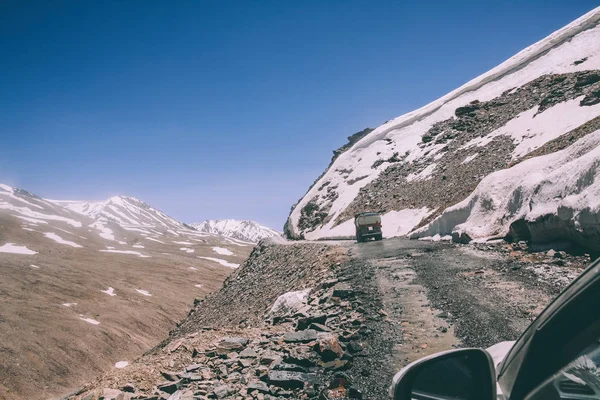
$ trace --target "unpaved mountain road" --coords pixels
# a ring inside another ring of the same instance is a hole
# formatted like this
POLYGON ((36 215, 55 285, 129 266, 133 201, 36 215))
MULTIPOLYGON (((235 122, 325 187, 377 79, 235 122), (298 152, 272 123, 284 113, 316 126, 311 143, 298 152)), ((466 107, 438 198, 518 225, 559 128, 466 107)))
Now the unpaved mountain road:
MULTIPOLYGON (((344 243, 349 246, 355 276, 351 279, 354 286, 359 288, 363 303, 376 301, 381 307, 377 315, 371 317, 369 324, 374 333, 369 347, 375 350, 378 365, 370 366, 379 369, 378 382, 391 382, 391 376, 408 363, 426 355, 456 347, 487 347, 501 341, 515 340, 537 315, 552 299, 556 293, 555 289, 517 266, 502 254, 479 250, 473 246, 419 241, 397 238, 382 241, 357 244, 344 243)), ((375 382, 365 384, 375 391, 375 382)))

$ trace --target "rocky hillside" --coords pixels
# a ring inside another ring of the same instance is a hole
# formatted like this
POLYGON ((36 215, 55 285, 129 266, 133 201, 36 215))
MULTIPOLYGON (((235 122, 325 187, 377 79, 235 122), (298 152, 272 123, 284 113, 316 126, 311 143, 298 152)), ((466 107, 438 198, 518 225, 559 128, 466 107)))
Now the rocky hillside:
POLYGON ((246 242, 256 243, 261 240, 267 238, 279 236, 282 234, 281 233, 256 222, 248 220, 238 220, 229 219, 225 220, 207 220, 201 223, 192 223, 190 225, 200 232, 205 232, 220 235, 234 239, 240 240, 246 242))
POLYGON ((154 213, 153 208, 137 200, 122 198, 111 202, 93 218, 43 199, 27 191, 0 184, 0 342, 0 399, 42 399, 53 398, 74 388, 109 368, 123 366, 163 339, 176 321, 185 316, 195 299, 218 289, 226 277, 247 258, 254 245, 234 243, 223 237, 190 229, 166 216, 154 213), (108 218, 108 212, 115 213, 115 218, 108 218))
POLYGON ((243 265, 228 278, 219 292, 197 301, 195 307, 163 343, 126 368, 109 373, 72 394, 68 399, 115 399, 121 396, 125 399, 301 399, 307 398, 336 399, 385 398, 388 381, 381 382, 381 372, 391 376, 388 359, 392 344, 380 342, 383 330, 380 300, 376 288, 365 286, 373 280, 369 269, 355 265, 348 257, 347 248, 318 244, 277 244, 261 242, 243 265))
POLYGON ((515 223, 520 227, 518 236, 540 241, 570 240, 587 246, 598 237, 598 208, 590 194, 597 192, 595 175, 600 158, 592 151, 600 122, 600 7, 521 52, 497 67, 425 107, 387 122, 369 133, 336 158, 325 173, 291 211, 286 228, 287 237, 312 239, 354 235, 353 216, 356 212, 384 210, 383 221, 384 235, 388 237, 410 234, 415 237, 453 234, 464 241, 508 236, 515 223), (561 232, 552 237, 536 234, 541 225, 555 228, 561 232), (493 212, 494 222, 485 229, 477 229, 493 212), (547 170, 568 159, 571 168, 547 170), (527 183, 510 178, 523 175, 528 170, 527 183), (539 205, 534 212, 525 210, 531 201, 539 205), (542 174, 535 174, 540 165, 546 168, 542 174), (541 221, 554 220, 549 226, 541 221))

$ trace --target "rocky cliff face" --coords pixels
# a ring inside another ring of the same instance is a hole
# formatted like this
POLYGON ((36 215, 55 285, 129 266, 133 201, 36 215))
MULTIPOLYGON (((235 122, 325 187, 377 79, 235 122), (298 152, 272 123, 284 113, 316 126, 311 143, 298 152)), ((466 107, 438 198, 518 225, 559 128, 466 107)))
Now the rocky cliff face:
MULTIPOLYGON (((564 150, 600 128, 600 9, 596 9, 520 53, 499 66, 440 99, 418 110, 390 121, 369 133, 337 158, 323 175, 292 210, 286 226, 287 237, 314 239, 326 237, 353 235, 353 216, 356 212, 386 210, 383 216, 384 235, 388 237, 406 234, 427 226, 449 208, 469 197, 485 178, 495 172, 514 167, 526 160, 564 150)), ((498 226, 492 236, 506 236, 513 220, 509 217, 498 226)), ((456 226, 449 223, 442 229, 428 229, 427 234, 451 234, 456 226)), ((507 186, 498 196, 510 197, 512 192, 507 186)), ((470 238, 483 238, 471 229, 470 238)), ((587 206, 581 204, 574 214, 587 206)), ((549 209, 549 216, 557 211, 549 209)))

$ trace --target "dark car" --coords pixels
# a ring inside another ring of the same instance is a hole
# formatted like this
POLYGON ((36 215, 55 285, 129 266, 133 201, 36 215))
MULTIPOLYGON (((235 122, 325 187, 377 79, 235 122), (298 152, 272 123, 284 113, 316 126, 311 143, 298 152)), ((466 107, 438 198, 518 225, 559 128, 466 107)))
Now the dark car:
POLYGON ((502 400, 577 400, 600 399, 600 259, 587 269, 548 306, 528 328, 497 364, 488 351, 476 348, 452 350, 432 355, 417 361, 404 368, 395 376, 390 392, 395 400, 421 399, 502 400))
POLYGON ((355 215, 355 219, 356 239, 359 243, 371 238, 375 240, 382 240, 382 231, 381 218, 380 213, 376 212, 364 212, 355 215))

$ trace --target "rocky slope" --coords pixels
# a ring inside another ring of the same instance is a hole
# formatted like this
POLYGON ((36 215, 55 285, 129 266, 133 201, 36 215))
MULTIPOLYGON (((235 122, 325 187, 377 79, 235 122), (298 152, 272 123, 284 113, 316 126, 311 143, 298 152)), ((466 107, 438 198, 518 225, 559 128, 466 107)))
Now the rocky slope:
POLYGON ((106 211, 98 213, 98 220, 50 202, 24 190, 0 184, 0 342, 0 399, 47 399, 66 392, 111 367, 128 363, 164 338, 175 322, 187 313, 195 298, 217 290, 231 271, 245 260, 253 246, 230 241, 220 236, 188 229, 182 223, 171 223, 169 217, 149 217, 152 208, 138 201, 130 203, 130 198, 121 198, 131 214, 111 203, 121 219, 146 216, 149 220, 119 225, 121 221, 107 218, 106 211), (130 205, 140 205, 138 215, 130 205))
POLYGON ((226 220, 207 220, 201 223, 192 223, 190 225, 200 232, 205 232, 219 235, 247 242, 256 243, 262 239, 273 237, 282 235, 281 233, 256 222, 248 220, 238 220, 228 219, 226 220))
POLYGON ((169 339, 128 367, 108 374, 71 395, 69 399, 123 398, 128 399, 206 399, 210 398, 245 399, 311 398, 336 399, 384 398, 387 388, 373 372, 385 369, 390 343, 383 345, 376 339, 381 337, 379 322, 382 318, 378 311, 381 307, 376 288, 367 287, 373 276, 365 277, 370 272, 349 261, 346 248, 317 244, 290 244, 278 245, 261 242, 241 268, 229 277, 220 291, 198 302, 195 307, 171 334, 169 339))
POLYGON ((590 136, 600 129, 600 8, 594 10, 543 40, 524 50, 497 67, 425 107, 387 122, 371 132, 337 157, 325 173, 291 211, 286 228, 288 237, 314 239, 337 236, 351 236, 354 232, 352 219, 355 212, 385 210, 383 217, 384 235, 388 237, 413 233, 413 237, 453 234, 466 240, 508 235, 514 221, 525 221, 528 239, 541 241, 565 238, 587 246, 600 234, 587 222, 597 219, 598 208, 588 193, 570 202, 569 197, 583 190, 593 194, 598 160, 596 154, 568 149, 573 145, 590 147, 590 136), (543 188, 550 175, 536 175, 534 165, 547 167, 558 160, 568 159, 576 163, 585 153, 590 160, 585 167, 554 171, 553 179, 571 177, 578 185, 568 186, 565 179, 552 190, 543 188), (568 221, 560 226, 560 238, 534 234, 540 224, 531 222, 552 219, 559 214, 558 209, 565 209, 560 218, 568 221), (552 202, 549 197, 535 197, 535 201, 542 204, 535 213, 513 210, 527 204, 531 196, 518 197, 524 193, 537 193, 542 190, 566 200, 552 202), (488 217, 472 218, 471 210, 487 209, 494 214, 495 221, 488 231, 474 228, 488 217), (510 178, 522 173, 528 167, 531 172, 526 189, 510 178), (494 203, 480 193, 492 190, 485 178, 494 175, 494 203), (564 156, 547 157, 562 150, 564 156), (445 211, 449 211, 441 219, 429 225, 445 211), (587 228, 579 229, 582 219, 587 228), (472 205, 465 208, 463 200, 472 205), (582 233, 574 237, 574 230, 582 233), (516 199, 517 206, 509 199, 516 199))

